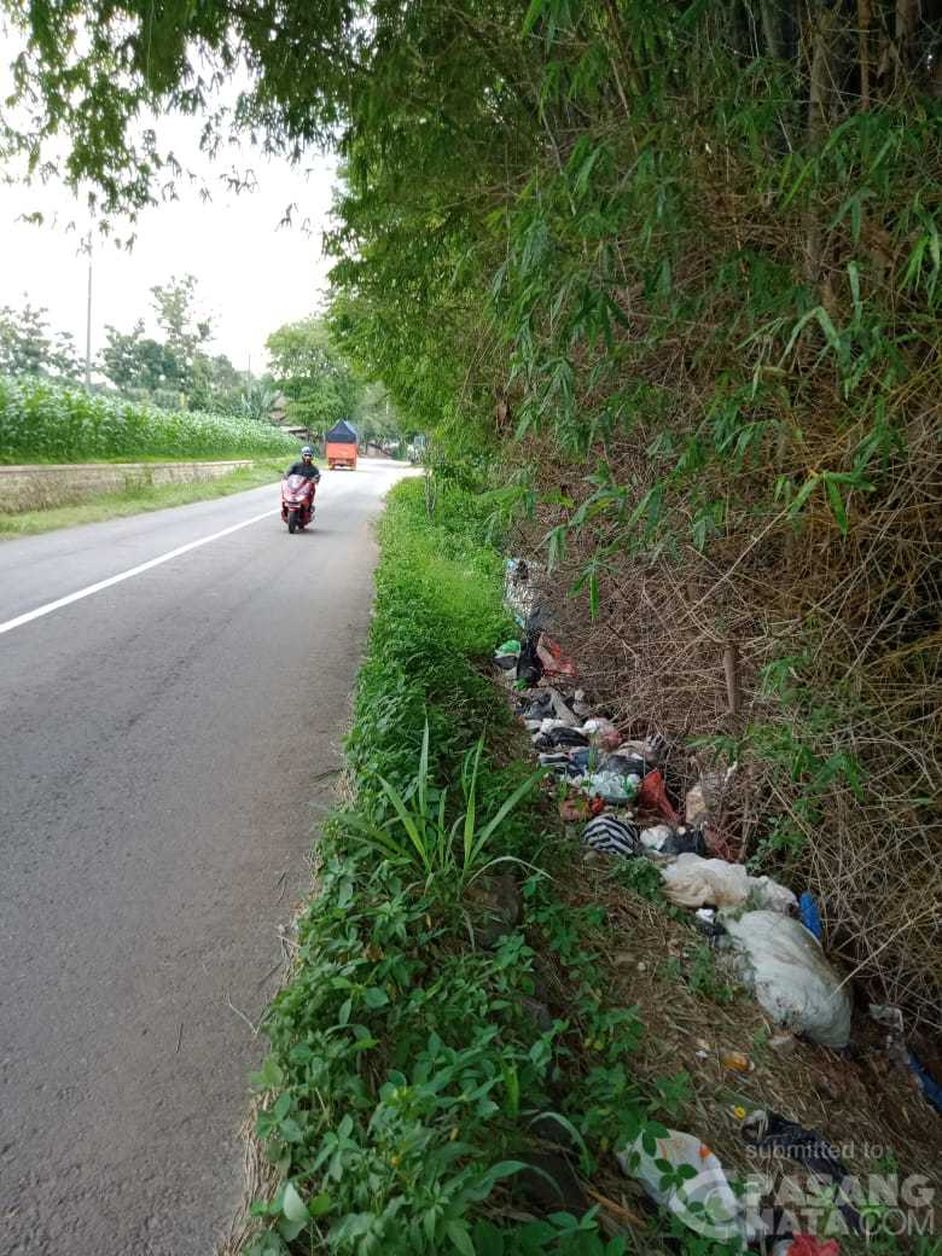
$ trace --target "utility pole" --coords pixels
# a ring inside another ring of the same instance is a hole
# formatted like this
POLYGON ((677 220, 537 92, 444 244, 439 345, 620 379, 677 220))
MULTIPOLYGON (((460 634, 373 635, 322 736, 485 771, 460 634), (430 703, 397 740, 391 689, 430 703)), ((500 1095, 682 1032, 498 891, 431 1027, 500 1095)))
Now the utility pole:
POLYGON ((87 392, 91 393, 91 334, 92 296, 92 232, 90 228, 87 239, 88 267, 87 276, 86 341, 85 368, 85 387, 87 392))

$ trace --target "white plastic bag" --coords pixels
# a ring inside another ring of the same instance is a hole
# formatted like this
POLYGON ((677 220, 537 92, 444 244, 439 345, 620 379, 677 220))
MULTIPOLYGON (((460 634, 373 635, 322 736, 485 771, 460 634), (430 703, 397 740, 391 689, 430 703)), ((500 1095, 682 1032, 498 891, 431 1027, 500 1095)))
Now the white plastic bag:
POLYGON ((538 569, 535 564, 519 559, 508 559, 505 568, 505 601, 519 626, 525 626, 533 610, 535 599, 535 588, 534 577, 538 569))
POLYGON ((817 939, 796 919, 769 910, 746 912, 739 919, 723 916, 722 921, 733 947, 740 957, 743 974, 754 987, 759 1003, 776 1022, 825 1046, 839 1048, 846 1046, 850 1036, 851 1002, 848 992, 829 963, 817 939))
POLYGON ((614 750, 621 743, 621 735, 615 725, 605 718, 595 717, 585 721, 581 730, 589 739, 591 744, 602 749, 610 751, 614 750))
POLYGON ((659 852, 663 846, 673 834, 673 830, 668 824, 660 824, 643 830, 640 834, 640 839, 643 845, 649 850, 659 852))
POLYGON ((743 865, 716 858, 707 858, 688 852, 678 856, 675 862, 662 870, 667 897, 675 904, 690 907, 709 905, 720 907, 744 906, 751 897, 756 904, 776 912, 785 912, 797 907, 797 899, 791 891, 766 877, 750 877, 743 865))
POLYGON ((644 1149, 642 1136, 617 1156, 623 1171, 641 1182, 650 1196, 695 1232, 721 1242, 739 1239, 745 1243, 763 1232, 764 1228, 754 1209, 750 1210, 748 1201, 737 1196, 733 1191, 718 1158, 701 1140, 685 1132, 668 1129, 668 1137, 656 1139, 653 1156, 644 1149), (676 1170, 681 1166, 688 1166, 694 1172, 678 1185, 661 1186, 667 1171, 676 1170))
POLYGON ((591 797, 599 797, 612 804, 632 802, 641 784, 640 778, 636 775, 623 776, 617 773, 600 771, 582 777, 582 789, 591 797))

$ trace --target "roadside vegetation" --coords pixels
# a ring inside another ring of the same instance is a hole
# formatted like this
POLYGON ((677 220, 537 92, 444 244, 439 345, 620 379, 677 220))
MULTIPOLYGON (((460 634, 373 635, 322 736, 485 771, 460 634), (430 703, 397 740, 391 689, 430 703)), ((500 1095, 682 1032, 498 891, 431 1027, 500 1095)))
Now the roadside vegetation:
MULTIPOLYGON (((321 437, 341 418, 352 422, 362 443, 391 446, 411 441, 416 433, 405 428, 385 388, 356 372, 337 347, 323 317, 312 317, 278 327, 266 340, 271 370, 259 376, 236 368, 226 354, 212 353, 213 321, 200 310, 195 277, 187 274, 151 288, 151 308, 147 322, 141 316, 127 333, 108 325, 105 345, 91 364, 91 393, 113 404, 127 403, 176 415, 178 436, 191 423, 180 416, 193 415, 194 441, 208 414, 253 421, 263 427, 281 423, 307 430, 313 440, 321 437)), ((38 382, 80 388, 83 370, 69 335, 50 328, 46 310, 26 303, 22 308, 0 307, 0 376, 34 387, 38 382)), ((36 435, 47 441, 49 434, 39 424, 36 435)), ((53 406, 49 421, 57 423, 60 417, 53 406)))
MULTIPOLYGON (((284 4, 262 24, 241 5, 215 0, 186 13, 129 0, 117 24, 110 3, 7 6, 11 22, 32 37, 15 74, 29 124, 3 132, 4 151, 30 169, 66 139, 64 174, 100 187, 102 216, 143 206, 169 168, 153 134, 134 138, 142 108, 193 107, 204 58, 253 66, 232 122, 298 159, 316 142, 341 148, 345 175, 337 196, 329 330, 347 361, 387 387, 394 407, 435 438, 431 458, 471 484, 481 471, 525 519, 519 546, 545 555, 585 681, 637 726, 708 741, 719 761, 740 763, 732 814, 748 857, 772 871, 799 871, 822 903, 830 944, 867 983, 874 1001, 904 1006, 908 1022, 936 1035, 942 1026, 938 964, 942 861, 932 800, 939 794, 940 634, 939 302, 942 297, 942 65, 938 5, 902 0, 685 0, 669 5, 534 0, 528 5, 426 0, 402 6, 284 4), (91 83, 98 109, 86 110, 74 82, 91 83)), ((224 141, 227 121, 213 112, 204 139, 224 141)))
MULTIPOLYGON (((297 979, 275 1006, 268 1080, 281 1090, 262 1128, 290 1181, 273 1203, 280 1232, 355 1250, 461 1246, 480 1224, 514 1228, 502 1201, 521 1184, 529 1115, 561 1103, 550 1081, 603 1126, 639 1120, 635 1074, 621 1062, 610 1066, 615 1101, 581 1093, 581 1068, 544 1060, 570 1041, 558 1029, 544 1041, 522 1016, 530 934, 513 929, 495 949, 467 947, 475 887, 496 876, 421 856, 487 824, 523 783, 500 704, 472 659, 497 641, 496 566, 470 495, 488 493, 516 553, 543 563, 547 601, 584 684, 626 730, 694 743, 714 770, 734 767, 721 821, 750 865, 807 887, 820 905, 826 941, 875 1004, 898 1007, 908 1029, 937 1037, 942 1025, 942 849, 939 838, 942 572, 939 418, 942 272, 942 67, 938 5, 905 0, 679 0, 678 4, 537 0, 526 5, 459 0, 311 5, 289 0, 265 16, 226 0, 178 10, 129 0, 117 24, 109 0, 31 8, 4 5, 33 38, 16 69, 33 128, 4 134, 5 150, 31 164, 50 135, 67 137, 67 176, 96 183, 103 214, 139 209, 155 191, 140 172, 165 168, 149 134, 133 149, 133 123, 145 106, 192 108, 205 59, 253 66, 235 115, 271 148, 299 157, 316 141, 341 147, 345 175, 336 200, 329 334, 349 363, 387 388, 394 407, 431 436, 430 544, 422 540, 420 490, 400 491, 385 528, 378 611, 349 750, 357 801, 324 842, 324 893, 301 926, 297 979), (73 88, 93 84, 95 111, 73 88), (471 1219, 496 1204, 496 1223, 471 1219)), ((500 820, 498 850, 523 860, 524 903, 556 904, 564 857, 522 802, 500 820)), ((726 988, 698 961, 686 982, 699 998, 726 988)), ((592 948, 573 925, 576 963, 594 964, 592 948)), ((577 988, 560 1005, 581 1007, 577 988)))
MULTIPOLYGON (((668 1127, 704 1130, 734 1184, 755 1173, 732 1107, 768 1106, 810 1117, 833 1082, 833 1057, 810 1045, 782 1055, 772 1048, 765 1014, 705 943, 689 914, 666 903, 658 870, 644 860, 586 859, 573 831, 560 822, 557 787, 535 767, 530 745, 488 663, 494 642, 511 630, 501 601, 503 562, 493 543, 493 499, 425 478, 396 487, 381 525, 375 613, 356 689, 343 801, 328 821, 315 849, 318 884, 292 935, 290 975, 262 1023, 271 1051, 256 1077, 258 1145, 250 1219, 227 1251, 265 1256, 322 1252, 526 1256, 533 1253, 735 1256, 740 1244, 715 1240, 648 1206, 615 1157, 636 1140, 665 1136, 668 1127), (742 1061, 748 1052, 747 1072, 730 1072, 727 1060, 742 1061)), ((865 1069, 848 1070, 828 1106, 828 1134, 844 1146, 881 1142, 899 1175, 923 1171, 940 1150, 916 1111, 900 1119, 906 1084, 875 1086, 865 1069)), ((936 1250, 878 1232, 869 1250, 885 1255, 936 1250)), ((679 1185, 693 1170, 663 1163, 664 1180, 679 1185)))
POLYGON ((170 412, 144 403, 134 403, 99 395, 38 378, 22 376, 16 379, 0 377, 0 460, 3 464, 133 460, 142 457, 174 459, 223 459, 266 455, 287 457, 297 447, 296 439, 268 424, 233 415, 170 412))
POLYGON ((603 1127, 609 1140, 638 1133, 649 1111, 633 1094, 627 1065, 640 1029, 633 1014, 608 1007, 588 935, 600 913, 566 909, 554 887, 568 859, 544 818, 532 766, 522 760, 506 701, 479 665, 507 624, 500 604, 500 556, 486 543, 483 513, 472 495, 451 489, 432 503, 421 480, 396 487, 382 525, 376 608, 347 746, 351 801, 335 813, 317 847, 318 891, 299 922, 293 973, 264 1024, 272 1050, 256 1081, 267 1094, 257 1127, 280 1183, 254 1209, 269 1225, 250 1250, 257 1253, 328 1250, 343 1252, 622 1252, 622 1240, 607 1244, 576 1194, 575 1213, 540 1155, 560 1143, 590 1169, 603 1127), (540 972, 534 929, 545 934, 547 952, 566 983, 570 1012, 556 1020, 547 1008, 549 971, 540 972), (554 1200, 547 1219, 514 1220, 512 1201, 529 1193, 554 1200), (595 1068, 585 1067, 583 1052, 595 1043, 595 1068))
POLYGON ((75 504, 12 513, 0 511, 0 537, 12 538, 168 508, 226 496, 264 485, 276 483, 285 469, 285 459, 266 459, 254 459, 249 467, 238 468, 215 479, 155 486, 148 483, 146 469, 135 484, 122 490, 95 495, 75 504))

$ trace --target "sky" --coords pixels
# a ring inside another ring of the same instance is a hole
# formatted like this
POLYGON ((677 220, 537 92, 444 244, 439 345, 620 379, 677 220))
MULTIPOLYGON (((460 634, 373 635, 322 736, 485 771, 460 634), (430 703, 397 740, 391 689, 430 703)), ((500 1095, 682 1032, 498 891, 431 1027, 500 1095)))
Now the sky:
MULTIPOLYGON (((326 291, 329 260, 323 257, 322 238, 328 222, 337 165, 332 157, 312 153, 301 170, 280 159, 268 159, 247 143, 229 147, 216 164, 197 150, 199 119, 168 116, 157 121, 158 136, 212 191, 212 200, 204 203, 197 186, 179 186, 179 200, 143 210, 133 230, 137 236, 132 252, 119 251, 110 241, 96 242, 93 257, 92 360, 104 344, 107 323, 127 332, 139 316, 152 328, 149 290, 174 275, 193 274, 197 280, 198 313, 211 315, 215 331, 209 352, 227 354, 237 368, 261 372, 268 364, 263 342, 279 326, 317 311, 326 291), (233 166, 254 172, 257 191, 230 192, 222 175, 233 166), (288 205, 295 204, 294 226, 279 226, 288 205)), ((84 356, 86 328, 87 259, 80 251, 80 234, 88 228, 87 211, 63 185, 0 185, 0 306, 47 306, 51 329, 72 332, 79 355, 84 356), (21 221, 23 215, 40 210, 46 221, 42 227, 21 221), (74 220, 79 230, 66 230, 74 220)), ((0 64, 9 64, 9 53, 0 30, 0 64)))

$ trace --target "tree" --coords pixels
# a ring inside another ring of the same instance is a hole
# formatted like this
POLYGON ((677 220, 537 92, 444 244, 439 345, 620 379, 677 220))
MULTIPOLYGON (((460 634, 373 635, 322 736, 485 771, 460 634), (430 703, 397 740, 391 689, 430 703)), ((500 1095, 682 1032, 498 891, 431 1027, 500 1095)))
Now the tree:
POLYGON ((378 444, 384 441, 398 441, 402 434, 400 418, 385 387, 380 383, 373 382, 362 386, 353 415, 353 423, 363 444, 374 443, 378 444))
MULTIPOLYGON (((164 333, 164 342, 167 349, 177 360, 180 377, 186 390, 190 388, 196 360, 204 356, 203 347, 212 337, 211 319, 198 317, 194 309, 197 280, 193 275, 187 274, 180 278, 172 277, 166 285, 156 285, 151 288, 153 299, 152 305, 158 326, 164 333)), ((204 378, 212 373, 211 369, 203 373, 204 378)))
POLYGON ((22 374, 44 375, 69 380, 79 378, 79 366, 71 334, 63 332, 50 333, 46 308, 34 308, 27 302, 19 312, 8 306, 0 308, 0 373, 13 375, 22 374))
POLYGON ((260 422, 270 422, 280 392, 271 378, 266 376, 258 379, 250 379, 241 393, 239 411, 247 417, 260 422))
POLYGON ((348 366, 334 348, 323 320, 312 317, 279 327, 266 341, 276 382, 288 400, 288 414, 293 423, 323 432, 341 418, 351 418, 356 408, 360 393, 360 386, 348 366))
POLYGON ((165 285, 156 285, 151 289, 154 318, 163 338, 145 335, 144 319, 139 319, 128 334, 109 325, 106 329, 106 344, 100 355, 100 370, 118 389, 136 397, 142 396, 158 404, 172 407, 233 413, 239 410, 245 379, 224 353, 211 356, 204 351, 212 332, 211 321, 195 314, 196 279, 186 274, 182 279, 173 278, 165 285))
POLYGON ((246 375, 236 369, 227 355, 221 354, 212 357, 198 352, 193 358, 190 369, 190 388, 188 396, 188 407, 194 410, 214 410, 226 413, 236 413, 240 408, 242 395, 245 387, 246 375))
POLYGON ((145 336, 143 319, 138 321, 129 333, 122 333, 112 326, 106 326, 106 344, 101 352, 99 366, 102 372, 119 390, 136 395, 171 390, 181 391, 183 387, 179 361, 167 346, 150 337, 145 336))

